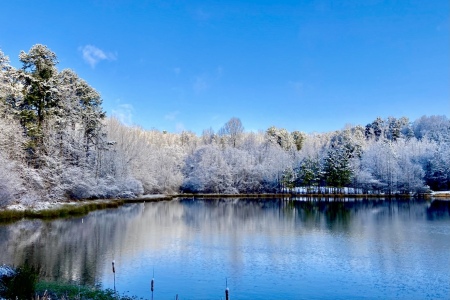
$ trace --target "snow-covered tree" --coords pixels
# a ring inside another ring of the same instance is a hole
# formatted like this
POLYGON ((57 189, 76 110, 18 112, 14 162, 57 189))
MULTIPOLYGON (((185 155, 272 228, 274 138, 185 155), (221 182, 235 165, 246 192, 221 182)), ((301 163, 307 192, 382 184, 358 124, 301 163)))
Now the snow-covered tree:
POLYGON ((266 130, 266 140, 271 143, 279 146, 283 149, 285 150, 289 150, 293 149, 293 147, 295 144, 297 148, 297 146, 294 142, 294 138, 286 129, 282 128, 278 128, 274 126, 272 126, 266 130))
POLYGON ((382 119, 381 117, 377 117, 373 122, 366 125, 365 131, 365 135, 367 139, 374 138, 377 140, 384 135, 384 131, 385 123, 382 119))
POLYGON ((446 143, 441 143, 443 144, 436 145, 434 149, 430 149, 426 152, 431 155, 429 158, 424 160, 422 163, 424 166, 425 175, 424 178, 427 184, 433 190, 450 190, 450 145, 446 143))
POLYGON ((227 122, 225 124, 219 131, 219 135, 227 140, 229 144, 233 147, 237 147, 238 144, 243 134, 244 130, 244 128, 240 119, 239 118, 233 117, 227 122))
POLYGON ((4 149, 0 148, 0 209, 16 200, 24 193, 24 189, 22 180, 19 175, 19 168, 16 162, 9 159, 8 155, 4 153, 4 149))
POLYGON ((59 115, 61 119, 57 120, 62 123, 63 127, 67 127, 73 130, 78 127, 83 133, 85 151, 89 155, 90 148, 98 144, 100 139, 102 124, 105 114, 102 109, 102 100, 100 94, 85 81, 79 77, 76 73, 67 68, 58 74, 58 89, 60 94, 62 110, 59 115))
POLYGON ((205 145, 211 144, 216 142, 217 139, 216 134, 215 134, 213 129, 211 128, 209 128, 202 131, 201 139, 201 142, 205 145))
POLYGON ((340 188, 344 187, 351 183, 351 179, 353 172, 351 168, 350 159, 349 153, 345 149, 340 147, 330 149, 325 160, 324 166, 324 170, 325 178, 327 185, 340 188))
POLYGON ((22 51, 20 57, 23 67, 18 71, 9 64, 9 58, 0 51, 0 206, 16 201, 28 203, 41 199, 49 200, 71 198, 131 197, 143 193, 176 193, 181 190, 204 193, 251 193, 280 191, 281 187, 307 186, 322 190, 325 184, 335 187, 354 187, 369 193, 405 193, 426 191, 428 187, 434 190, 450 189, 450 122, 446 116, 424 116, 411 123, 408 118, 378 118, 365 126, 348 126, 335 132, 306 134, 299 131, 290 132, 281 128, 271 127, 264 131, 246 133, 239 118, 232 118, 217 133, 207 128, 200 137, 188 130, 177 134, 125 125, 115 118, 105 119, 100 94, 72 70, 67 69, 58 73, 56 55, 44 45, 34 45, 27 54, 22 51))
POLYGON ((305 186, 309 187, 314 186, 319 186, 322 178, 322 168, 321 163, 318 157, 313 158, 307 157, 302 160, 298 168, 297 181, 297 186, 305 186))
POLYGON ((425 191, 426 187, 425 188, 424 177, 425 173, 421 161, 423 155, 426 155, 425 150, 421 146, 417 140, 408 140, 402 139, 397 141, 394 145, 397 156, 397 162, 399 170, 397 177, 397 188, 400 193, 418 192, 425 191))
POLYGON ((423 116, 415 121, 413 123, 413 130, 416 137, 418 139, 428 138, 438 142, 450 142, 450 121, 445 115, 439 116, 433 115, 431 116, 423 116))
POLYGON ((27 54, 23 50, 19 56, 20 60, 23 64, 22 71, 18 74, 23 86, 23 97, 16 100, 13 107, 17 109, 25 133, 29 138, 25 147, 27 150, 29 160, 32 165, 39 168, 42 164, 39 160, 42 151, 43 141, 43 131, 44 121, 52 114, 56 113, 60 106, 60 99, 57 87, 56 74, 57 74, 56 65, 58 63, 56 55, 44 45, 37 44, 32 47, 27 54))
POLYGON ((292 134, 291 135, 293 140, 296 147, 296 150, 299 151, 301 150, 303 145, 306 134, 303 132, 298 131, 294 131, 290 133, 292 134))
POLYGON ((183 184, 183 190, 193 192, 218 193, 233 193, 237 192, 232 186, 232 176, 229 167, 225 161, 222 154, 221 149, 214 145, 205 145, 207 146, 202 146, 192 155, 187 158, 185 164, 184 172, 186 180, 183 184))

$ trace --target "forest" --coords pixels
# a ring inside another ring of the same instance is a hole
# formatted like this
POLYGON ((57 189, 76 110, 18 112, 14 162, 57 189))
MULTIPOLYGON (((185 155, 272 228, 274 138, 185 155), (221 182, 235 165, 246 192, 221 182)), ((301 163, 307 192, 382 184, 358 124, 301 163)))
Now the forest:
POLYGON ((378 194, 413 194, 450 189, 450 120, 445 116, 425 116, 411 121, 406 117, 380 117, 365 125, 346 125, 343 129, 324 133, 305 133, 301 131, 289 131, 274 126, 258 132, 246 132, 240 118, 233 117, 219 130, 205 129, 200 136, 190 131, 175 133, 124 125, 115 117, 107 117, 102 108, 102 97, 97 91, 70 69, 57 71, 58 58, 47 46, 36 44, 27 52, 22 51, 19 56, 22 66, 19 70, 11 66, 8 56, 0 50, 0 208, 16 202, 28 206, 41 201, 58 201, 70 199, 131 198, 144 194, 209 193, 272 193, 289 190, 308 192, 348 192, 378 194))

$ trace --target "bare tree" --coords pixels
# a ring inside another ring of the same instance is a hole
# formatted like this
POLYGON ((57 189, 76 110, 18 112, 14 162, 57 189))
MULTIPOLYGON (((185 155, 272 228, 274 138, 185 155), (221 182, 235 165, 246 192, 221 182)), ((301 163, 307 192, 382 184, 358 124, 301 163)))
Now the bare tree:
POLYGON ((227 137, 231 146, 235 148, 244 131, 244 128, 240 119, 235 117, 233 117, 220 129, 219 134, 219 135, 227 137))

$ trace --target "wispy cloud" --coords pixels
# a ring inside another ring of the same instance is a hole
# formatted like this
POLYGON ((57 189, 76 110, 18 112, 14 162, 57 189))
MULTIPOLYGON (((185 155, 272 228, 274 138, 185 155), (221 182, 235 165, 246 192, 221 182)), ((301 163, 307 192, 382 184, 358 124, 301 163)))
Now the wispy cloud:
POLYGON ((223 70, 224 71, 222 67, 220 66, 218 66, 216 70, 216 72, 217 78, 221 78, 223 74, 223 70))
POLYGON ((292 90, 293 89, 295 92, 295 93, 299 95, 303 93, 304 88, 304 84, 302 82, 298 81, 289 81, 288 84, 292 90))
POLYGON ((207 90, 208 89, 208 85, 206 80, 205 77, 201 76, 197 76, 199 77, 196 77, 193 84, 193 88, 194 92, 198 94, 203 92, 207 90))
POLYGON ((176 133, 177 132, 181 132, 186 130, 184 124, 180 121, 178 119, 178 115, 181 113, 178 111, 174 111, 167 113, 164 117, 164 119, 170 122, 171 122, 171 126, 175 126, 176 133))
POLYGON ((170 121, 174 121, 179 113, 179 111, 174 111, 172 112, 171 112, 165 115, 164 117, 165 119, 170 121))
POLYGON ((92 45, 86 45, 82 47, 79 47, 79 49, 82 53, 83 58, 86 63, 87 63, 93 68, 95 67, 97 63, 103 60, 107 60, 112 61, 117 59, 117 55, 109 52, 105 52, 102 50, 92 45))
POLYGON ((194 12, 194 18, 201 21, 206 21, 210 20, 212 16, 210 12, 206 11, 204 8, 198 7, 194 12))
POLYGON ((186 129, 183 123, 179 122, 177 122, 176 125, 176 131, 178 132, 182 132, 186 130, 186 129))
POLYGON ((176 76, 177 75, 178 76, 181 72, 181 68, 177 67, 176 66, 173 70, 176 76))
POLYGON ((133 125, 133 117, 134 109, 132 105, 130 104, 121 104, 116 107, 116 108, 112 110, 112 115, 118 119, 124 124, 129 126, 133 125))

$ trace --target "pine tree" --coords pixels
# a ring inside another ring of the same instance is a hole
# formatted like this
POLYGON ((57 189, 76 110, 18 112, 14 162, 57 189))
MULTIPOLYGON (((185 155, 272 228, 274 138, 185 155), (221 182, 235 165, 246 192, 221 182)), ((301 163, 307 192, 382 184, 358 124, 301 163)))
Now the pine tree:
POLYGON ((27 54, 23 50, 19 56, 20 60, 23 64, 19 77, 23 86, 23 98, 18 99, 14 106, 18 110, 20 121, 26 135, 29 139, 25 146, 28 156, 29 162, 35 167, 40 167, 40 155, 44 152, 43 141, 43 129, 44 123, 49 116, 57 112, 60 107, 60 99, 58 90, 56 77, 57 71, 55 66, 58 63, 56 55, 44 45, 37 44, 32 47, 27 54))

